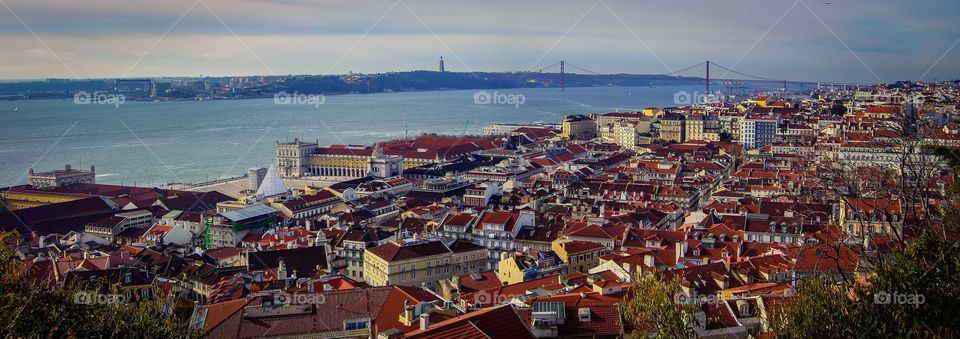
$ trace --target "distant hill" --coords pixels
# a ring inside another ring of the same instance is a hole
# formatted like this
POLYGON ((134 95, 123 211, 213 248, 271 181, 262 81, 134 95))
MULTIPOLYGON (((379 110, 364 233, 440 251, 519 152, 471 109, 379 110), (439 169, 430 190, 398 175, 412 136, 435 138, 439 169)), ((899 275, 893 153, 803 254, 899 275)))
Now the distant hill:
MULTIPOLYGON (((559 73, 521 72, 514 73, 494 72, 458 72, 409 71, 371 74, 266 76, 234 77, 176 78, 155 78, 158 98, 183 99, 206 97, 226 99, 269 97, 280 91, 329 94, 474 89, 545 88, 560 87, 561 77, 559 73), (241 82, 236 79, 256 79, 256 82, 248 81, 241 82)), ((0 99, 69 98, 79 91, 94 92, 114 92, 115 79, 50 79, 34 81, 0 82, 0 99)), ((567 74, 563 75, 566 87, 627 86, 673 85, 703 82, 703 78, 628 74, 603 75, 567 74)))

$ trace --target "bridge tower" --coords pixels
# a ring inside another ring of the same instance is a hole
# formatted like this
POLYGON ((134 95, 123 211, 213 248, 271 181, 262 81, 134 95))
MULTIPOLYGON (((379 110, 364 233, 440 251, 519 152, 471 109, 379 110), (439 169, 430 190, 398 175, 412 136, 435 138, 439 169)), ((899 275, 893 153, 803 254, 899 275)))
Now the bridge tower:
POLYGON ((565 91, 565 61, 561 60, 560 63, 560 87, 561 91, 565 91))
POLYGON ((705 62, 706 67, 705 78, 705 94, 709 94, 710 92, 710 62, 709 60, 705 62))

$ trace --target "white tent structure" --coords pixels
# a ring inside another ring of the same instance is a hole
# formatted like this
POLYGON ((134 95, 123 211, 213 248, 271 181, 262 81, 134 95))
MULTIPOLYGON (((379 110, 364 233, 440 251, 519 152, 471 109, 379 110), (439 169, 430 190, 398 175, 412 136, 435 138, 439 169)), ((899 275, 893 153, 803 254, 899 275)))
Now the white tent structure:
POLYGON ((261 200, 268 197, 284 194, 286 194, 288 190, 283 183, 274 165, 271 165, 258 188, 255 195, 257 200, 261 200))

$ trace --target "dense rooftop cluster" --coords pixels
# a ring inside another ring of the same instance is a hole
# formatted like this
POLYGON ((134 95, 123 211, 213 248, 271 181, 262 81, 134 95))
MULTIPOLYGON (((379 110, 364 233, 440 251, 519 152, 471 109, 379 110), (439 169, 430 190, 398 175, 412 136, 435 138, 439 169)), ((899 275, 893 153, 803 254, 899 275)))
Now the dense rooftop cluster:
MULTIPOLYGON (((558 123, 486 127, 487 135, 466 137, 424 136, 370 146, 278 144, 277 165, 259 173, 239 195, 76 182, 27 185, 3 188, 0 197, 9 210, 0 215, 4 239, 33 279, 55 285, 71 284, 124 295, 126 304, 176 295, 196 302, 192 323, 212 337, 304 336, 401 338, 508 337, 621 337, 629 333, 656 333, 650 322, 626 317, 623 308, 638 277, 652 275, 681 284, 677 299, 696 305, 700 337, 744 337, 771 334, 765 315, 793 296, 796 281, 812 278, 855 281, 871 270, 869 259, 896 251, 933 225, 929 216, 946 202, 956 174, 932 149, 960 147, 960 124, 957 120, 958 88, 954 83, 816 90, 802 95, 780 93, 687 106, 571 116, 558 123), (336 184, 287 189, 283 181, 331 180, 336 184)), ((942 229, 943 235, 954 239, 958 234, 942 229)))

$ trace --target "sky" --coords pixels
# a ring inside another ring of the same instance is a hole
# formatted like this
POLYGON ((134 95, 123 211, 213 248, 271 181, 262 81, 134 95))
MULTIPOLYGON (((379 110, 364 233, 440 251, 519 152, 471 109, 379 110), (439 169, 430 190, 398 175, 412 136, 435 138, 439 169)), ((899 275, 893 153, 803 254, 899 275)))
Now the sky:
MULTIPOLYGON (((435 70, 440 56, 444 56, 447 71, 534 71, 560 61, 601 73, 667 74, 707 60, 749 74, 776 79, 847 82, 890 82, 900 80, 960 79, 960 26, 956 19, 960 11, 960 1, 844 0, 821 1, 805 0, 687 0, 667 1, 632 0, 430 1, 416 0, 352 1, 302 0, 60 0, 0 0, 0 79, 91 78, 181 76, 222 76, 367 73, 428 69, 435 70)), ((711 77, 737 77, 715 68, 711 77)), ((680 75, 704 76, 699 68, 680 75)))

